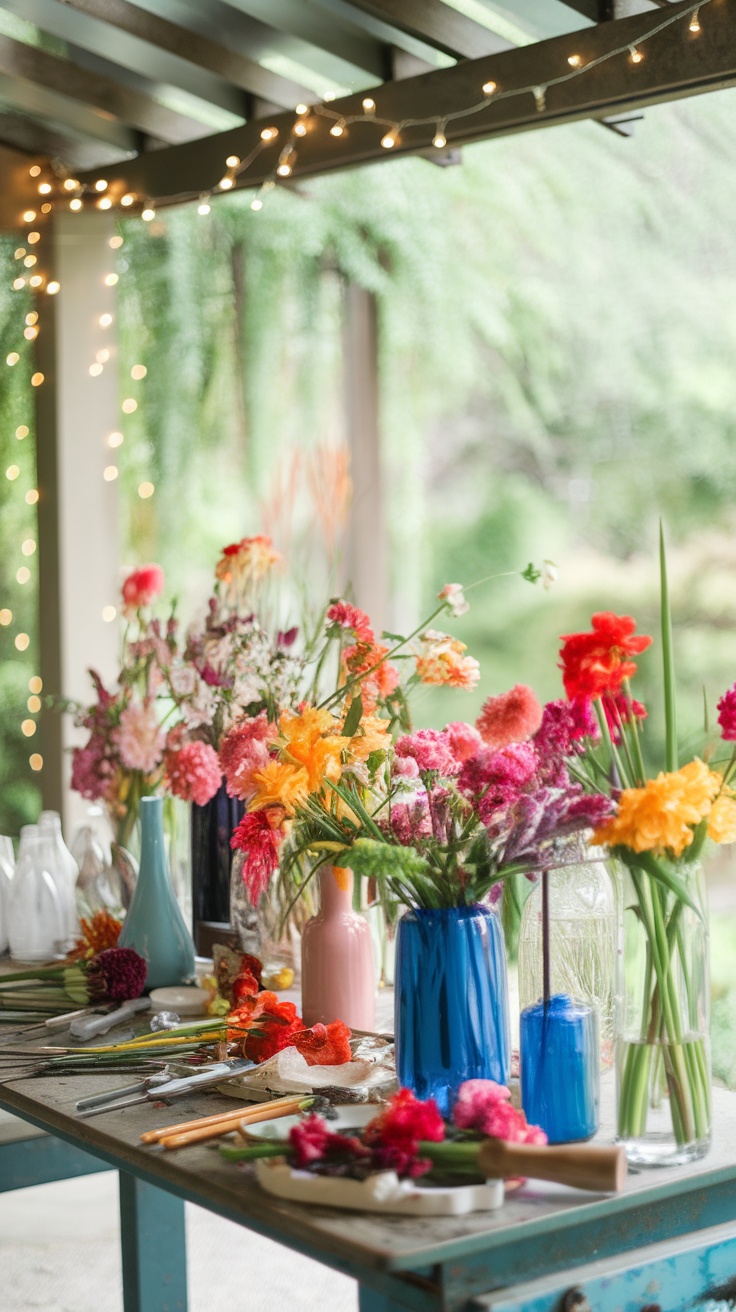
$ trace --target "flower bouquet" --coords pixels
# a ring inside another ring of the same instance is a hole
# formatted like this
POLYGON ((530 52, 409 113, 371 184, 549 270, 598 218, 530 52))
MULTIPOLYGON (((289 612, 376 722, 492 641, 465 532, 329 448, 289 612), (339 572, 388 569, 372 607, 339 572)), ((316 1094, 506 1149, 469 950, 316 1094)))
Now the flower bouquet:
MULTIPOLYGON (((616 812, 597 826, 595 842, 607 845, 625 868, 625 930, 617 1024, 618 1133, 632 1161, 645 1165, 683 1162, 703 1155, 710 1146, 711 1100, 708 1034, 709 989, 708 936, 701 857, 707 837, 718 843, 736 840, 736 797, 731 786, 736 758, 719 771, 698 756, 682 765, 678 749, 671 618, 663 537, 660 546, 662 637, 666 734, 665 769, 652 777, 644 766, 641 725, 647 710, 632 697, 629 679, 636 673, 635 657, 651 645, 652 638, 636 634, 634 620, 607 613, 593 615, 592 632, 565 636, 561 652, 564 683, 571 706, 592 701, 600 727, 600 743, 589 742, 572 769, 590 785, 606 790, 616 802, 616 812)), ((719 703, 719 720, 725 741, 736 741, 736 693, 733 689, 719 703)))

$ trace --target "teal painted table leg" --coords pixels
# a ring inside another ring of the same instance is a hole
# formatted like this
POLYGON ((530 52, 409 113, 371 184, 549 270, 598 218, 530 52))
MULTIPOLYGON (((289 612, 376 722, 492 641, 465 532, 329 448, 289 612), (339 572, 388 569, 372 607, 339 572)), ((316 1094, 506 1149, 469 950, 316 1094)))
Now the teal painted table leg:
POLYGON ((119 1177, 120 1189, 121 1240, 124 1312, 187 1312, 186 1250, 184 1204, 182 1200, 120 1170, 119 1177))
POLYGON ((407 1312, 407 1305, 399 1302, 384 1294, 372 1289, 360 1283, 358 1288, 359 1300, 359 1312, 407 1312))

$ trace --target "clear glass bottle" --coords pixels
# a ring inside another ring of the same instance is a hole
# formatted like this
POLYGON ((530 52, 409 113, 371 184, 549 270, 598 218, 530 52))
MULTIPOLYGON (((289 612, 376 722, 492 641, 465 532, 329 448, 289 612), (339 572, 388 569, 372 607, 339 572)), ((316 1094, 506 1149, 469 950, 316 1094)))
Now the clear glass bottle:
POLYGON ((8 922, 9 900, 15 864, 12 842, 9 838, 0 837, 0 954, 8 949, 8 922), (12 859, 8 859, 8 844, 10 855, 12 859))
MULTIPOLYGON (((608 864, 581 842, 566 844, 559 858, 563 863, 549 871, 549 893, 551 994, 566 996, 597 1010, 600 1028, 601 1070, 611 1069, 614 1061, 614 1028, 616 985, 616 962, 621 950, 620 909, 615 877, 608 864)), ((542 890, 538 880, 527 899, 522 913, 518 959, 520 1008, 522 1012, 542 998, 542 890)))
POLYGON ((48 859, 50 872, 56 883, 62 912, 63 927, 61 948, 63 952, 75 946, 79 933, 79 920, 76 907, 76 884, 79 871, 77 863, 64 842, 59 814, 54 811, 41 811, 38 827, 41 836, 47 843, 49 847, 48 859))
POLYGON ((66 924, 56 881, 50 868, 51 846, 35 824, 21 828, 19 855, 10 889, 8 913, 8 933, 10 952, 13 959, 22 962, 44 962, 58 954, 59 944, 63 940, 66 924))

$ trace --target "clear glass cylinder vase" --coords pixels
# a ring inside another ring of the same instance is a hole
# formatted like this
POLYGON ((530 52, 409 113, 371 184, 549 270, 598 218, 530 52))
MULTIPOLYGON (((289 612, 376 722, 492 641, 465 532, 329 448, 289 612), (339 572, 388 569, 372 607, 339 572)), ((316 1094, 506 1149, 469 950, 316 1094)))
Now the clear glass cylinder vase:
MULTIPOLYGON (((598 1017, 601 1070, 611 1069, 614 1063, 614 1020, 616 989, 616 963, 621 941, 620 902, 617 873, 608 862, 597 859, 598 848, 590 853, 584 843, 567 845, 559 859, 565 863, 549 871, 549 901, 551 994, 565 996, 594 1010, 598 1017)), ((521 921, 518 955, 519 1000, 521 1013, 535 1005, 543 995, 542 906, 541 880, 537 880, 524 905, 521 921)))
POLYGON ((650 860, 627 866, 624 883, 624 941, 618 976, 616 1060, 617 1092, 617 1132, 631 1163, 641 1166, 674 1165, 696 1160, 708 1152, 711 1136, 711 1078, 709 1036, 709 938, 703 863, 670 862, 644 854, 650 860), (678 881, 692 905, 672 889, 673 881, 678 881), (666 879, 654 877, 657 869, 666 879))

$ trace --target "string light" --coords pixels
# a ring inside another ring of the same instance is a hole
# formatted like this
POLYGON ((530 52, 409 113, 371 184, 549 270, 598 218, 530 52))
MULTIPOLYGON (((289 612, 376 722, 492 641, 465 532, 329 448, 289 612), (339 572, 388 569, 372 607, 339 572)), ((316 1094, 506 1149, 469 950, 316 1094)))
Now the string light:
POLYGON ((29 285, 34 288, 42 286, 43 282, 43 277, 39 274, 32 276, 29 280, 29 285))
POLYGON ((37 753, 33 753, 29 758, 29 763, 33 772, 38 772, 42 770, 43 766, 43 758, 41 754, 37 753))
POLYGON ((155 489, 153 484, 151 482, 145 481, 138 486, 138 495, 143 499, 149 499, 153 494, 155 489))
POLYGON ((24 425, 20 425, 15 431, 15 435, 18 440, 22 440, 26 438, 29 434, 29 430, 28 426, 24 425))
POLYGON ((75 212, 81 210, 83 206, 83 201, 78 197, 71 200, 69 204, 70 209, 75 212))
POLYGON ((38 387, 42 385, 44 381, 44 376, 42 372, 37 372, 32 375, 31 380, 31 385, 34 387, 38 387))
POLYGON ((51 183, 44 182, 39 185, 38 190, 40 195, 47 195, 51 193, 52 189, 51 183))
POLYGON ((110 351, 106 348, 96 351, 96 362, 103 365, 109 361, 110 357, 110 351))
POLYGON ((396 145, 398 138, 398 130, 394 128, 386 133, 381 139, 380 145, 385 149, 391 149, 396 145))
POLYGON ((51 213, 53 207, 51 203, 45 203, 41 205, 41 213, 46 214, 51 213))
POLYGON ((111 249, 118 249, 122 247, 124 243, 124 239, 121 235, 117 234, 109 238, 108 244, 111 249))
POLYGON ((219 181, 218 185, 221 190, 228 190, 234 187, 234 178, 228 174, 225 174, 219 181))
POLYGON ((108 465, 103 472, 103 477, 105 481, 111 482, 116 480, 118 476, 118 468, 113 465, 108 465))
POLYGON ((544 111, 546 107, 546 86, 537 86, 533 88, 533 92, 536 108, 538 112, 544 111))
POLYGON ((42 171, 40 165, 32 165, 29 170, 29 175, 34 178, 39 177, 42 171))
POLYGON ((490 80, 483 84, 482 89, 484 96, 489 97, 493 96, 497 90, 497 82, 490 80))
POLYGON ((22 219, 26 223, 31 223, 35 221, 36 217, 36 212, 33 210, 28 210, 23 213, 22 219))
POLYGON ((94 187, 95 191, 99 192, 103 192, 107 190, 108 184, 106 180, 100 179, 95 182, 94 187))
POLYGON ((100 376, 103 372, 103 365, 100 363, 94 363, 89 366, 89 373, 91 377, 96 377, 100 376))
POLYGON ((109 210, 112 206, 113 203, 110 197, 103 196, 97 203, 99 209, 104 211, 105 210, 109 210))
POLYGON ((131 378, 137 381, 141 380, 147 376, 147 368, 143 365, 138 364, 133 366, 131 369, 131 378))
POLYGON ((691 33, 698 34, 701 32, 701 28, 699 18, 699 10, 696 9, 691 17, 689 25, 689 30, 691 33))
POLYGON ((133 398, 126 398, 122 403, 121 407, 124 413, 128 414, 133 413, 138 409, 138 402, 133 398))
POLYGON ((36 231, 33 231, 28 234, 27 239, 28 243, 32 245, 40 241, 40 233, 36 231))
POLYGON ((102 328, 106 328, 110 326, 113 322, 113 315, 109 313, 103 313, 99 318, 98 323, 102 328))
POLYGON ((131 193, 125 193, 121 198, 120 205, 127 208, 134 204, 135 196, 131 193))
POLYGON ((580 68, 582 65, 582 57, 578 54, 573 54, 568 57, 567 63, 573 68, 580 68))
POLYGON ((303 103, 300 103, 295 106, 295 114, 302 116, 307 114, 309 109, 307 105, 303 103))
POLYGON ((638 64, 643 61, 645 55, 635 46, 633 45, 629 47, 630 55, 630 62, 634 64, 638 64))
POLYGON ((345 119, 340 119, 331 126, 330 133, 333 137, 340 137, 344 135, 346 131, 345 119))
POLYGON ((26 253, 26 247, 20 247, 15 250, 14 254, 14 258, 17 260, 23 257, 26 253))
POLYGON ((278 128, 272 126, 268 126, 261 130, 260 136, 262 141, 267 142, 274 140, 278 135, 278 128))
POLYGON ((148 222, 152 221, 155 217, 155 209, 150 205, 142 210, 141 215, 142 220, 148 222))
POLYGON ((26 633, 21 632, 16 635, 14 642, 16 649, 20 651, 25 651, 29 645, 30 639, 26 633))
POLYGON ((37 489, 29 489, 25 495, 25 500, 27 504, 32 505, 37 503, 39 499, 39 493, 37 489))
POLYGON ((29 268, 34 266, 37 262, 37 256, 31 254, 27 254, 24 258, 23 262, 25 267, 29 268))
POLYGON ((226 161, 226 166, 230 169, 235 169, 240 163, 240 157, 233 155, 227 157, 226 161))
POLYGON ((15 481, 18 477, 20 473, 20 469, 18 465, 13 464, 7 468, 5 477, 10 481, 15 481))
POLYGON ((362 106, 363 110, 366 115, 371 115, 375 114, 376 108, 376 103, 371 97, 367 97, 362 100, 362 106))
POLYGON ((433 140, 433 145, 437 148, 442 148, 446 146, 447 142, 445 132, 445 126, 444 121, 439 121, 436 130, 433 140))
POLYGON ((19 362, 20 357, 17 352, 10 352, 6 357, 6 364, 12 367, 19 362))
POLYGON ((296 152, 292 146, 288 145, 283 148, 280 154, 276 171, 279 176, 283 177, 287 177, 291 174, 297 158, 296 152))
MULTIPOLYGON (((308 126, 304 117, 302 115, 296 122, 293 129, 294 136, 303 137, 307 134, 308 126)), ((306 115, 306 106, 304 112, 306 115)))
POLYGON ((31 577, 29 567, 23 566, 16 571, 16 579, 19 584, 22 585, 26 584, 31 577))
POLYGON ((263 207, 263 202, 257 195, 252 201, 250 207, 252 211, 260 211, 263 207))
POLYGON ((68 191, 72 191, 76 190, 79 186, 79 182, 75 179, 71 178, 66 178, 63 183, 63 188, 68 191))
POLYGON ((22 554, 27 557, 32 555, 35 553, 37 544, 34 539, 27 539, 22 543, 21 548, 22 554))
POLYGON ((31 693, 38 694, 43 690, 43 684, 42 679, 38 676, 32 676, 28 683, 28 688, 31 693))
POLYGON ((60 283, 56 280, 52 280, 47 284, 46 291, 48 295, 55 295, 59 292, 60 288, 60 283))
POLYGON ((37 323, 39 317, 37 311, 33 311, 28 313, 25 317, 25 323, 28 325, 32 325, 37 323))
POLYGON ((36 714, 41 711, 42 704, 40 698, 36 695, 32 695, 27 700, 27 708, 31 713, 36 714))
POLYGON ((115 286, 119 280, 119 277, 117 273, 110 273, 105 276, 104 281, 105 285, 109 287, 115 286))
POLYGON ((109 605, 102 609, 102 617, 104 622, 112 622, 115 618, 117 614, 117 610, 115 606, 109 605))
POLYGON ((12 286, 14 290, 19 290, 23 288, 26 284, 25 278, 19 277, 13 281, 12 286))
POLYGON ((24 735, 28 737, 32 737, 35 734, 37 726, 35 721, 31 719, 24 719, 21 724, 21 730, 24 735))
POLYGON ((202 201, 198 207, 198 214, 202 216, 208 215, 210 213, 211 209, 210 205, 206 201, 202 201))
POLYGON ((0 609, 0 625, 8 627, 12 622, 13 616, 12 611, 8 608, 0 609))
POLYGON ((107 444, 109 447, 114 449, 122 445, 124 438, 123 433, 116 431, 109 434, 107 440, 107 444))
POLYGON ((30 341, 34 340, 38 335, 39 331, 37 327, 33 326, 29 326, 24 329, 24 338, 30 341))

